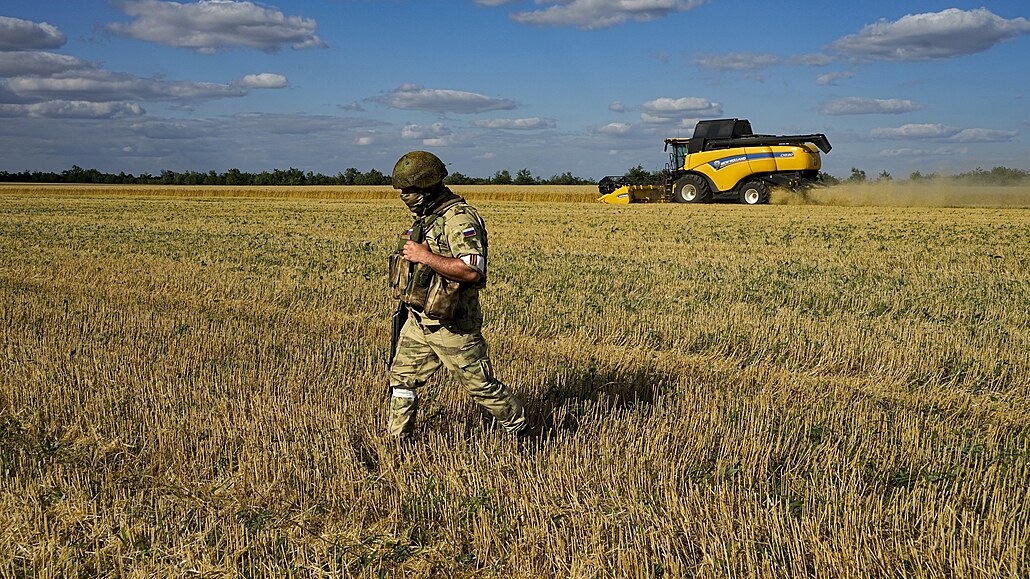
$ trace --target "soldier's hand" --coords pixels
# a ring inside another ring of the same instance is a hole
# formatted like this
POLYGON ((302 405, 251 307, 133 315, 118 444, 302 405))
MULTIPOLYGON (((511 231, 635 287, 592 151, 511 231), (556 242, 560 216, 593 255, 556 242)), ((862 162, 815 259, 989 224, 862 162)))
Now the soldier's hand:
POLYGON ((427 263, 427 259, 432 253, 429 248, 428 242, 424 242, 420 244, 413 241, 407 241, 402 250, 402 255, 404 259, 414 263, 427 263))

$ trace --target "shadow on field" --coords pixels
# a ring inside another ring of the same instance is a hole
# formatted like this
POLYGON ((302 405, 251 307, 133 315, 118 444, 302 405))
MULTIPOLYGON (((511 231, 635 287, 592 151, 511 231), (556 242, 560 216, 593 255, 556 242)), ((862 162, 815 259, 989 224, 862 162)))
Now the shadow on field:
POLYGON ((576 433, 584 421, 594 417, 612 417, 627 413, 650 414, 657 398, 676 380, 677 376, 645 367, 600 369, 592 366, 582 370, 573 369, 548 379, 540 392, 533 394, 521 393, 525 407, 538 435, 545 438, 555 435, 576 433))

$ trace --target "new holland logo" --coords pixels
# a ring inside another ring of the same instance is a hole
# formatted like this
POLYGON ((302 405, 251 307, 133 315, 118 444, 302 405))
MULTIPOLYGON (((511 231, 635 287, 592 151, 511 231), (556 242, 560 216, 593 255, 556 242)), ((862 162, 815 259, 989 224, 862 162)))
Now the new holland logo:
POLYGON ((740 155, 738 156, 715 160, 709 163, 716 170, 721 170, 721 169, 734 164, 747 161, 747 155, 740 155))

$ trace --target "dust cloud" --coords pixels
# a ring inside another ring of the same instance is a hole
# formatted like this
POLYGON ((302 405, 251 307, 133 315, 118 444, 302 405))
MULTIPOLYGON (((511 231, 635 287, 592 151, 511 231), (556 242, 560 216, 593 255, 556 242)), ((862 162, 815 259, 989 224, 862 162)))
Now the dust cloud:
POLYGON ((828 187, 820 187, 801 192, 779 189, 772 191, 769 203, 781 205, 875 206, 922 207, 945 207, 1030 208, 1030 186, 997 186, 939 182, 921 183, 904 182, 900 183, 884 183, 844 184, 828 187))

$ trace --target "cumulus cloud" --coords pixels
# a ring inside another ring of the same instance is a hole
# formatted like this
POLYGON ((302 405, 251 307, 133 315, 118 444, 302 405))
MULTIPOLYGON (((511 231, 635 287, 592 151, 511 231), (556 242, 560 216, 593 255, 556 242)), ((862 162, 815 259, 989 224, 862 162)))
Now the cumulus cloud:
POLYGON ((843 54, 861 59, 897 61, 919 61, 954 57, 986 51, 998 43, 1008 41, 1030 32, 1030 20, 1024 18, 1004 19, 983 8, 968 11, 952 8, 939 12, 907 15, 894 22, 884 20, 866 26, 858 33, 840 38, 831 46, 843 54))
POLYGON ((450 113, 471 114, 499 110, 509 110, 518 107, 513 100, 492 98, 481 94, 456 90, 438 89, 429 89, 415 84, 406 84, 380 97, 369 99, 390 107, 405 110, 414 110, 437 113, 450 113))
POLYGON ((538 117, 529 117, 531 118, 507 119, 486 119, 473 121, 471 125, 478 128, 495 129, 524 130, 537 130, 553 128, 557 125, 553 119, 546 119, 538 117))
POLYGON ((1017 131, 998 130, 981 128, 967 128, 953 127, 940 124, 907 124, 897 127, 872 129, 871 136, 878 138, 904 140, 921 140, 963 143, 990 142, 1007 142, 1019 135, 1017 131))
POLYGON ((871 133, 873 137, 893 139, 937 139, 950 137, 958 133, 961 129, 938 124, 906 124, 899 127, 881 128, 872 129, 871 133))
POLYGON ((722 105, 703 98, 694 97, 672 98, 662 97, 645 103, 641 106, 642 110, 641 118, 645 123, 656 124, 679 122, 688 117, 707 117, 720 116, 723 110, 722 105))
POLYGON ((0 116, 11 117, 84 119, 110 119, 124 117, 138 116, 145 113, 142 107, 135 103, 113 102, 104 102, 100 103, 83 101, 47 101, 33 104, 0 104, 0 116))
POLYGON ((630 132, 632 128, 630 124, 618 122, 614 122, 597 128, 595 132, 603 134, 615 136, 624 135, 630 132))
MULTIPOLYGON (((285 76, 270 73, 252 74, 226 84, 146 78, 104 70, 97 64, 71 56, 42 51, 24 50, 0 51, 0 105, 4 105, 2 114, 5 118, 108 119, 139 116, 146 113, 139 102, 168 102, 184 108, 208 100, 246 96, 251 89, 266 88, 283 88, 289 84, 285 76)), ((63 34, 48 25, 0 17, 0 33, 8 33, 9 37, 0 36, 5 46, 46 46, 63 43, 63 34), (37 37, 44 32, 49 41, 38 40, 34 42, 24 39, 34 37, 24 30, 35 30, 37 37)))
POLYGON ((248 1, 222 0, 201 0, 192 4, 160 0, 121 0, 116 4, 124 13, 133 18, 131 22, 110 24, 107 29, 121 36, 208 53, 238 47, 246 47, 268 52, 275 52, 287 45, 295 49, 323 48, 327 46, 315 33, 317 22, 313 19, 285 15, 277 9, 263 7, 248 1))
POLYGON ((276 89, 288 86, 288 78, 282 75, 270 73, 255 74, 247 75, 238 81, 238 85, 245 88, 260 89, 276 89))
POLYGON ((627 111, 627 107, 623 103, 619 101, 614 101, 609 105, 608 110, 614 112, 623 113, 627 111))
POLYGON ((825 103, 822 108, 823 113, 829 115, 891 114, 898 114, 922 110, 925 106, 907 99, 880 99, 857 97, 847 97, 825 103))
POLYGON ((979 128, 970 128, 961 130, 949 139, 950 142, 963 143, 990 142, 1005 142, 1010 141, 1020 134, 1016 131, 998 130, 979 128))
POLYGON ((449 135, 453 132, 446 128, 442 123, 438 122, 428 126, 409 124, 402 129, 401 136, 406 139, 424 139, 439 138, 449 135))
MULTIPOLYGON (((702 5, 705 0, 537 0, 537 4, 549 5, 542 9, 512 13, 511 18, 515 21, 523 24, 538 25, 573 26, 585 29, 596 29, 609 27, 630 21, 643 22, 664 18, 674 13, 684 12, 702 5)), ((497 0, 486 0, 491 3, 497 0)))
POLYGON ((0 16, 0 51, 12 51, 46 49, 54 49, 63 46, 68 39, 55 27, 45 22, 39 23, 15 18, 0 16))
POLYGON ((99 68, 94 64, 75 57, 46 52, 18 52, 0 52, 0 78, 5 78, 30 75, 35 76, 48 76, 71 71, 99 68))
POLYGON ((196 102, 213 99, 244 96, 246 89, 238 85, 181 81, 169 81, 136 77, 128 74, 96 70, 41 77, 25 76, 8 79, 4 84, 10 92, 24 98, 40 102, 51 100, 78 100, 92 102, 108 102, 132 100, 176 102, 196 102))

